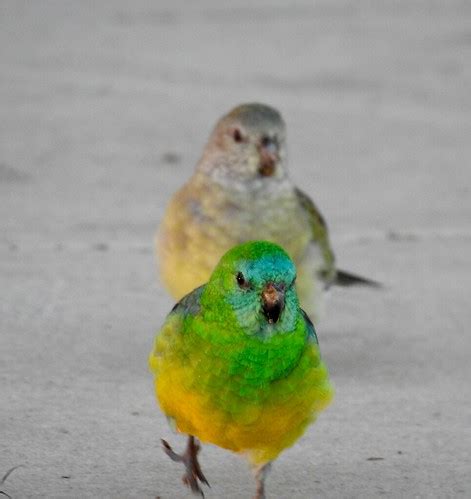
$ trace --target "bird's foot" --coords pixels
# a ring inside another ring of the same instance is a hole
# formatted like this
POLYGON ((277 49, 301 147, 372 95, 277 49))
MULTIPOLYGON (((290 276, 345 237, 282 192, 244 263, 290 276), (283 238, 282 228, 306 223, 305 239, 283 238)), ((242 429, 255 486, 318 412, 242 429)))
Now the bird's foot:
POLYGON ((255 494, 254 499, 264 499, 266 498, 265 494, 263 490, 258 490, 257 488, 256 495, 255 494))
POLYGON ((199 494, 204 498, 204 494, 198 482, 200 482, 208 486, 210 486, 202 471, 199 463, 197 457, 198 452, 201 450, 201 446, 193 436, 189 436, 187 447, 183 454, 176 454, 166 440, 161 440, 165 453, 174 461, 183 463, 186 469, 186 472, 182 478, 183 483, 189 487, 194 493, 199 494))

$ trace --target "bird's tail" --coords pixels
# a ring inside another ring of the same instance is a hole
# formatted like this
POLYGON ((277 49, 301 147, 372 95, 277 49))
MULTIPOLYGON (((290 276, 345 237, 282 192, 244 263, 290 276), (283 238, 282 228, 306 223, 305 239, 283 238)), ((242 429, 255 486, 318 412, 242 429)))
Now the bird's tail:
POLYGON ((334 283, 336 285, 344 287, 355 286, 365 286, 375 288, 383 288, 382 284, 376 281, 341 270, 337 270, 336 277, 334 283))

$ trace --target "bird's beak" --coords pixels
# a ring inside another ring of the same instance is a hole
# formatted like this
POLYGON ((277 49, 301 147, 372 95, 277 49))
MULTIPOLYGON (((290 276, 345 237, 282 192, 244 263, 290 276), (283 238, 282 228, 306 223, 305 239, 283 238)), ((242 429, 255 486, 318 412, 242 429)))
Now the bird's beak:
POLYGON ((267 177, 272 176, 275 172, 276 166, 279 160, 279 151, 278 144, 273 140, 267 140, 258 146, 260 159, 259 168, 258 170, 260 175, 267 177))
POLYGON ((269 282, 265 287, 262 292, 261 296, 262 300, 262 307, 263 313, 270 324, 276 323, 278 320, 284 308, 285 303, 284 294, 284 289, 282 286, 269 282))

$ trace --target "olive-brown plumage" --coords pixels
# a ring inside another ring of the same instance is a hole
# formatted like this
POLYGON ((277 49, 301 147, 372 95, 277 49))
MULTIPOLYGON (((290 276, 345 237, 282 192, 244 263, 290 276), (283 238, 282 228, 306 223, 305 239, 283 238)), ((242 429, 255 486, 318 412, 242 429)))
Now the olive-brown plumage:
POLYGON ((325 221, 312 200, 290 181, 286 164, 286 127, 280 113, 274 108, 258 103, 239 105, 220 119, 212 132, 194 173, 188 181, 172 198, 168 206, 157 237, 157 248, 162 281, 177 300, 196 287, 206 282, 219 259, 232 246, 250 240, 269 240, 284 247, 298 268, 298 288, 301 304, 316 321, 321 314, 324 290, 337 281, 346 284, 372 284, 372 282, 337 270, 325 221))

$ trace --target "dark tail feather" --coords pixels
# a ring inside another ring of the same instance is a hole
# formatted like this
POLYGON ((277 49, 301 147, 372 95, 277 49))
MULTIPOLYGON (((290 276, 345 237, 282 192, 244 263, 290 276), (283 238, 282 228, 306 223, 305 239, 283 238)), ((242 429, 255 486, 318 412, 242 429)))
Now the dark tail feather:
POLYGON ((372 280, 341 270, 337 270, 336 278, 334 282, 336 285, 344 287, 355 286, 365 286, 375 288, 383 288, 382 284, 376 281, 372 280))

